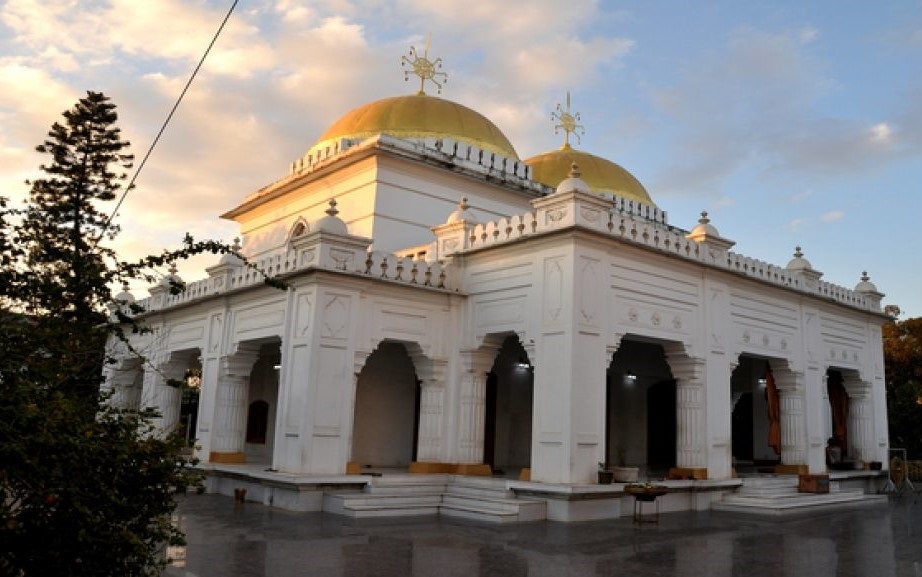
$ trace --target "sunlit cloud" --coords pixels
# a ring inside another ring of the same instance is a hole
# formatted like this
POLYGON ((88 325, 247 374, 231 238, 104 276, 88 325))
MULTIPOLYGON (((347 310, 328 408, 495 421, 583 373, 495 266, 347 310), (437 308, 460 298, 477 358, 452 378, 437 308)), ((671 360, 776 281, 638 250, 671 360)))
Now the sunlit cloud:
POLYGON ((886 123, 882 122, 871 127, 870 132, 872 141, 878 143, 887 143, 891 141, 893 132, 890 126, 886 123))
POLYGON ((822 214, 820 218, 822 222, 826 222, 827 223, 837 221, 843 219, 846 215, 844 211, 838 210, 834 210, 822 214))

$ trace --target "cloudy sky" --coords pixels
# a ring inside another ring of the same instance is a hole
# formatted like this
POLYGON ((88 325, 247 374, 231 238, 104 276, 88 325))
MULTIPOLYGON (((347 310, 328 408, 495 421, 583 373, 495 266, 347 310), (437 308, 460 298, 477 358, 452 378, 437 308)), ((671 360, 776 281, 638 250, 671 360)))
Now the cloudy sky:
MULTIPOLYGON (((230 241, 237 227, 216 217, 253 191, 285 175, 288 169, 335 119, 356 106, 383 97, 412 93, 417 86, 404 80, 399 58, 432 33, 430 56, 441 56, 450 78, 441 95, 488 115, 510 138, 522 159, 560 146, 549 116, 568 90, 587 130, 578 147, 617 162, 637 175, 673 224, 690 230, 704 208, 723 235, 737 241, 735 251, 783 266, 798 244, 827 281, 853 288, 863 270, 907 316, 922 316, 922 267, 916 235, 922 215, 922 5, 918 0, 865 2, 817 1, 810 2, 519 0, 242 0, 120 212, 120 250, 128 257, 178 245, 184 233, 230 241)), ((42 158, 32 151, 63 112, 88 90, 106 92, 119 107, 120 124, 138 159, 144 154, 233 0, 6 0, 0 3, 0 194, 22 200, 42 158)), ((180 270, 186 281, 204 277, 197 263, 180 270)))

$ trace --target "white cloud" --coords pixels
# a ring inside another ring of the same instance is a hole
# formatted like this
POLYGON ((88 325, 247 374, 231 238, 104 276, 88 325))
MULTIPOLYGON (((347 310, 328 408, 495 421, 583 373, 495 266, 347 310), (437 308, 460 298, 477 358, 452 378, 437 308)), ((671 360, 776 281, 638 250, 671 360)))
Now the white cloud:
POLYGON ((826 222, 827 223, 837 221, 843 219, 846 215, 844 211, 838 210, 834 210, 822 214, 820 218, 822 222, 826 222))
POLYGON ((694 61, 695 53, 690 56, 687 72, 677 83, 654 91, 653 102, 679 132, 678 145, 670 157, 683 159, 667 166, 654 185, 657 190, 701 194, 719 194, 730 176, 745 170, 759 172, 762 180, 772 179, 773 184, 862 172, 879 168, 885 161, 907 153, 891 123, 881 122, 870 128, 859 119, 830 115, 824 104, 828 98, 845 89, 825 72, 825 66, 814 55, 814 44, 820 44, 815 33, 807 34, 813 42, 803 43, 803 34, 773 33, 744 26, 730 34, 723 50, 694 61))
POLYGON ((797 218, 789 221, 785 226, 786 229, 790 231, 795 231, 803 227, 805 223, 804 219, 797 218))
POLYGON ((800 31, 799 36, 800 42, 805 44, 816 40, 819 35, 819 31, 815 28, 811 27, 805 27, 800 31))
POLYGON ((886 122, 881 122, 871 127, 870 132, 870 137, 872 142, 881 143, 887 143, 891 141, 893 132, 890 126, 886 122))

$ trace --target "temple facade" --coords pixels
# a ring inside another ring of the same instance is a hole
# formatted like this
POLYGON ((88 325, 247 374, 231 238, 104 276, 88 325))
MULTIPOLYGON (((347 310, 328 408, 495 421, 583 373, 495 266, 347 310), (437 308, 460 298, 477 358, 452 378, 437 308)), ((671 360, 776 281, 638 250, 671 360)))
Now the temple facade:
MULTIPOLYGON (((686 228, 671 224, 639 181, 619 165, 570 146, 569 136, 579 128, 567 106, 556 114, 568 139, 561 148, 523 161, 493 122, 468 107, 421 93, 370 103, 338 119, 281 179, 257 191, 222 216, 239 222, 246 263, 228 253, 177 295, 168 290, 175 271, 141 300, 124 291, 113 306, 142 305, 141 321, 154 330, 130 338, 141 359, 115 339, 110 345, 119 362, 106 369, 115 404, 158 407, 162 431, 182 430, 206 470, 244 478, 350 486, 373 473, 471 474, 521 480, 522 486, 585 487, 596 484, 599 464, 632 468, 641 479, 681 479, 720 485, 748 471, 826 472, 828 439, 836 437, 849 461, 886 463, 888 450, 881 328, 883 296, 864 274, 854 289, 826 282, 798 248, 790 262, 780 266, 738 253, 705 214, 686 228), (284 282, 284 289, 264 284, 264 274, 284 282)), ((321 508, 318 499, 294 508, 321 508)))

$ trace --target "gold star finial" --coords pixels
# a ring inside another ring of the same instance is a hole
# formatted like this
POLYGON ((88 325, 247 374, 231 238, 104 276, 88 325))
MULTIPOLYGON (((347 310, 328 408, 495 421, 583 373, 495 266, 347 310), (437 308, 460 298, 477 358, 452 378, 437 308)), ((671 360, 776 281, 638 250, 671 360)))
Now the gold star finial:
POLYGON ((570 100, 570 93, 568 90, 566 98, 566 110, 558 102, 556 112, 552 112, 551 116, 552 120, 558 122, 555 126, 555 134, 558 134, 558 130, 561 129, 565 132, 565 141, 562 147, 564 149, 570 148, 569 139, 570 134, 574 134, 579 142, 580 136, 585 134, 585 129, 583 125, 579 124, 580 118, 579 112, 574 114, 570 112, 571 105, 570 100))
POLYGON ((418 76, 420 79, 420 86, 418 95, 425 95, 424 87, 427 79, 436 85, 439 94, 444 83, 447 83, 447 74, 438 70, 442 65, 442 60, 440 57, 433 60, 428 60, 428 51, 431 39, 431 32, 427 37, 424 53, 420 58, 415 48, 411 46, 408 56, 401 56, 401 67, 410 66, 411 70, 405 70, 405 81, 408 81, 411 74, 418 76))

